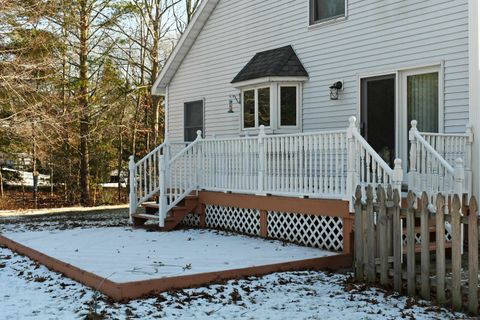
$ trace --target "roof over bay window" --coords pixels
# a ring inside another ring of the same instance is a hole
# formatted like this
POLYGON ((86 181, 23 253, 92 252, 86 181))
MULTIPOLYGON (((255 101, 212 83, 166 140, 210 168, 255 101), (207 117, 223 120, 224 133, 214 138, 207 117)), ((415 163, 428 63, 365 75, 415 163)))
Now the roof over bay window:
POLYGON ((308 74, 291 45, 257 53, 236 76, 231 82, 235 87, 239 87, 259 82, 292 81, 304 81, 308 80, 308 74))

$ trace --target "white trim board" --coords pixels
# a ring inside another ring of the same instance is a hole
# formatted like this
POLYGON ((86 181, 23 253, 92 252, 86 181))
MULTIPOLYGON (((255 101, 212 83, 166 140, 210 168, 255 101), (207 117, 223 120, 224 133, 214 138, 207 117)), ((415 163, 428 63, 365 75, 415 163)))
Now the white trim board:
POLYGON ((196 40, 211 14, 220 0, 202 0, 200 5, 192 19, 192 20, 181 37, 160 73, 151 89, 153 95, 166 95, 166 86, 168 85, 196 40))
POLYGON ((480 14, 480 6, 477 0, 469 0, 469 84, 469 118, 473 126, 472 129, 474 134, 473 151, 473 161, 472 165, 473 171, 473 195, 477 195, 477 199, 480 199, 480 174, 479 170, 480 166, 480 47, 480 26, 479 22, 480 14))

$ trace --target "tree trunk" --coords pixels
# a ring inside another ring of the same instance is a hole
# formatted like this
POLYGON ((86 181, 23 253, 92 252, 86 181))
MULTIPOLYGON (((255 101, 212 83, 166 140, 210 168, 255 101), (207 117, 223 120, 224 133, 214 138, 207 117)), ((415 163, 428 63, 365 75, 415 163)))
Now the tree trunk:
MULTIPOLYGON (((159 72, 160 63, 159 58, 160 36, 161 38, 160 30, 162 19, 161 4, 159 1, 155 7, 155 20, 153 26, 153 39, 151 55, 152 65, 152 71, 150 79, 150 89, 155 82, 157 76, 159 72)), ((161 115, 160 106, 160 97, 158 96, 151 95, 151 90, 149 90, 151 96, 150 100, 154 111, 155 120, 154 125, 154 145, 156 146, 160 144, 160 119, 161 115)))
POLYGON ((80 46, 79 55, 80 65, 79 63, 80 75, 79 79, 80 85, 80 90, 79 105, 81 110, 80 129, 80 181, 81 197, 80 201, 82 205, 90 205, 89 164, 89 147, 88 143, 90 126, 89 97, 88 57, 89 18, 88 9, 88 5, 86 0, 82 0, 80 3, 80 46))
POLYGON ((3 179, 2 170, 3 168, 0 164, 0 195, 3 199, 4 195, 3 179))

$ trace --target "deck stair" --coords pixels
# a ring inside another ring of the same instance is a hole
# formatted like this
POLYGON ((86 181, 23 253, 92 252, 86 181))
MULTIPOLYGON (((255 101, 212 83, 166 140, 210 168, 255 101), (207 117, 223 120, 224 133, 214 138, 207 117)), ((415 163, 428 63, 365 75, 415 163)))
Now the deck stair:
MULTIPOLYGON (((434 252, 435 252, 437 248, 436 243, 436 231, 435 220, 430 218, 428 230, 430 236, 428 240, 429 242, 429 251, 434 252)), ((420 254, 421 250, 421 244, 422 243, 418 242, 415 245, 415 252, 420 254)), ((421 228, 422 227, 419 226, 415 227, 415 232, 416 236, 420 237, 421 232, 421 228)), ((452 243, 451 242, 446 240, 444 245, 446 250, 452 247, 452 243)), ((405 244, 402 251, 403 255, 407 255, 407 250, 405 244)), ((402 233, 405 239, 406 236, 406 227, 403 227, 402 232, 402 233)))
MULTIPOLYGON (((433 252, 437 250, 436 241, 436 223, 435 218, 431 218, 433 219, 429 219, 428 225, 428 229, 430 237, 429 238, 429 251, 433 252)), ((468 216, 470 211, 468 203, 467 204, 468 195, 464 193, 462 204, 463 202, 462 208, 462 212, 464 216, 468 216)), ((421 232, 420 221, 419 219, 416 219, 416 224, 415 231, 416 237, 420 237, 421 232)), ((420 254, 421 250, 421 244, 419 240, 415 245, 415 252, 420 254)), ((452 249, 452 242, 445 240, 444 245, 445 249, 452 249)), ((402 230, 403 238, 406 239, 406 227, 403 227, 402 230)), ((406 254, 406 247, 404 246, 402 251, 405 256, 406 254)), ((419 202, 419 207, 422 204, 419 202)), ((447 205, 450 206, 450 203, 447 205)))
MULTIPOLYGON (((190 213, 195 211, 198 205, 198 196, 194 194, 190 194, 183 199, 178 205, 174 207, 168 212, 165 220, 164 227, 159 227, 158 230, 161 231, 170 231, 177 227, 186 216, 190 213)), ((150 202, 142 203, 142 207, 145 208, 145 213, 137 213, 132 215, 133 223, 134 227, 140 227, 145 226, 146 221, 152 220, 158 222, 159 220, 159 207, 158 203, 150 202)))

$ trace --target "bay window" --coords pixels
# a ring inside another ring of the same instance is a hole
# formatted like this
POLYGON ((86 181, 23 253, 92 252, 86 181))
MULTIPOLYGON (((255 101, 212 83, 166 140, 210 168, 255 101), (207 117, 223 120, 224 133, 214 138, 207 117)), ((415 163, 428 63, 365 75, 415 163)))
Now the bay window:
POLYGON ((245 130, 257 129, 262 125, 273 132, 285 132, 300 131, 300 119, 299 115, 300 109, 301 82, 271 82, 263 85, 261 84, 254 87, 244 87, 242 90, 242 129, 245 130))

